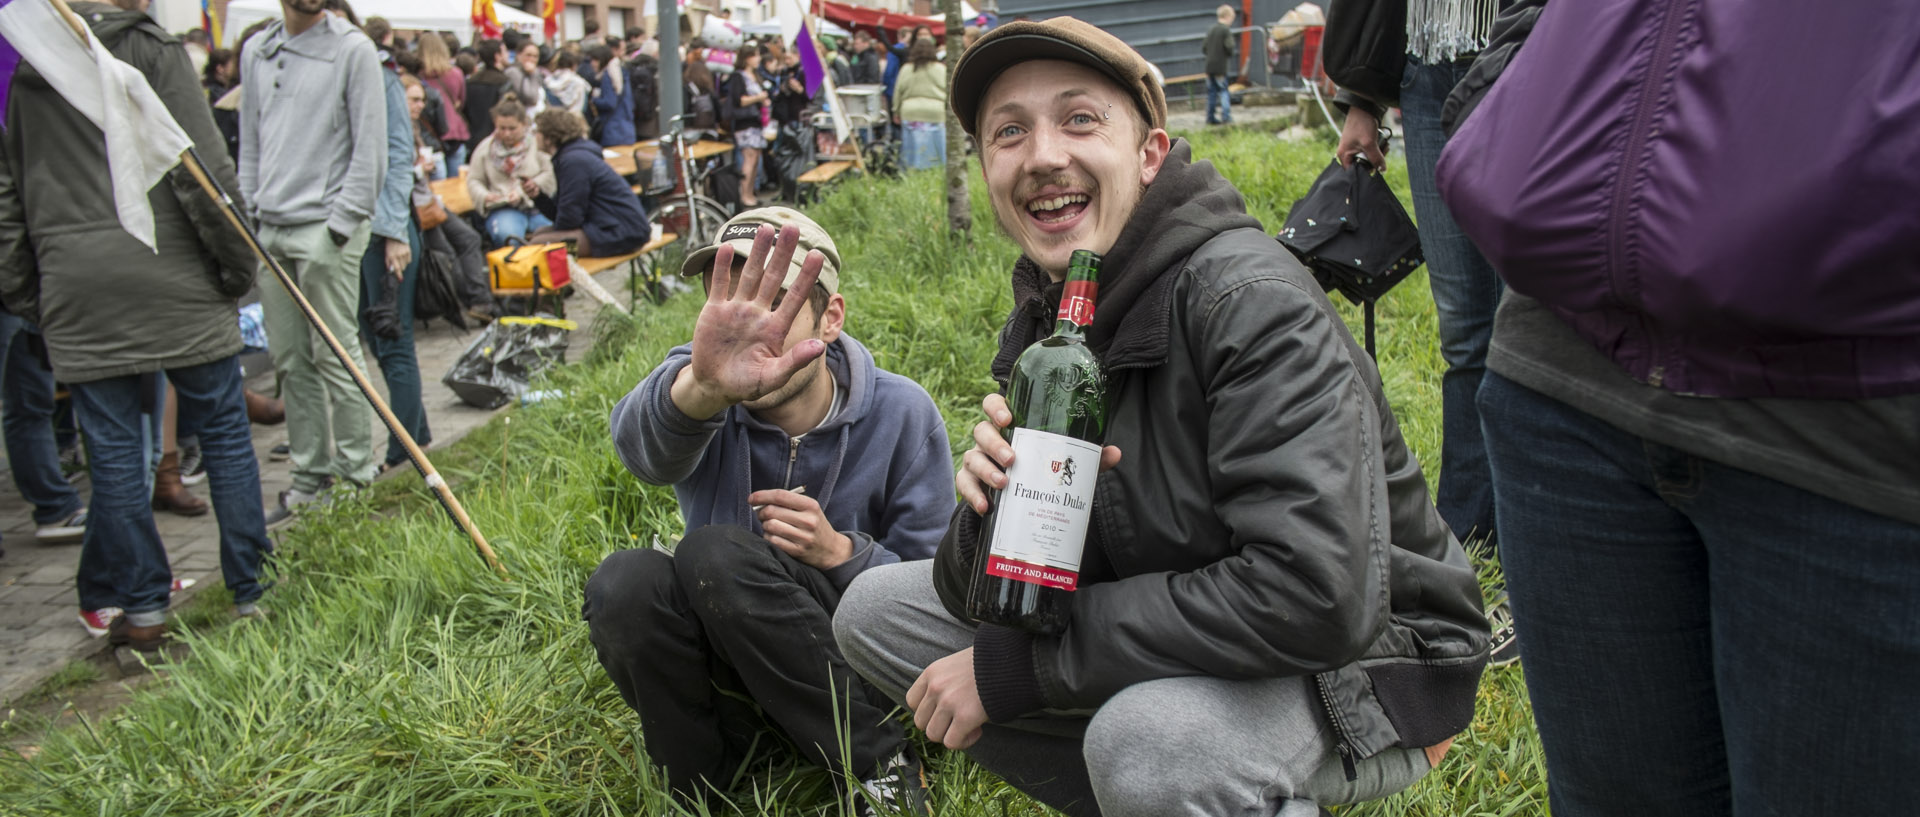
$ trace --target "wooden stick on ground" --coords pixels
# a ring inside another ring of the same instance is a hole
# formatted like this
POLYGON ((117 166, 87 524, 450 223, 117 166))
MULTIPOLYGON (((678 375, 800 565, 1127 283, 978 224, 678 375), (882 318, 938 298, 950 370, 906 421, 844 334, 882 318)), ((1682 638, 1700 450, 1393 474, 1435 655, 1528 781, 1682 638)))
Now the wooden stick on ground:
MULTIPOLYGON (((353 362, 347 350, 328 327, 288 273, 261 245, 256 234, 237 211, 231 200, 212 177, 192 147, 181 154, 181 161, 242 236, 258 258, 275 276, 351 376, 386 426, 400 441, 427 485, 435 491, 441 503, 474 544, 481 558, 502 578, 508 578, 508 573, 444 480, 365 375, 353 362)), ((51 0, 84 42, 88 35, 84 24, 62 0, 51 0)))

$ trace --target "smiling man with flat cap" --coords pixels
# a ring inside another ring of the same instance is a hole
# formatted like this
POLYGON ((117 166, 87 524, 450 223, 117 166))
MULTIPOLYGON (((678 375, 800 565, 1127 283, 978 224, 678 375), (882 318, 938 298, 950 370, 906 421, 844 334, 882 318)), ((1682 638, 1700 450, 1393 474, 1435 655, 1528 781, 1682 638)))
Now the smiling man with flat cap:
POLYGON ((1074 815, 1315 815, 1319 805, 1367 801, 1404 789, 1426 774, 1470 721, 1489 642, 1478 586, 1465 554, 1435 511, 1369 358, 1355 343, 1309 272, 1262 230, 1230 183, 1165 132, 1166 102, 1148 64, 1123 43, 1085 22, 1062 18, 997 27, 962 56, 949 97, 959 120, 976 139, 996 219, 1024 251, 1012 272, 1014 303, 992 371, 1004 387, 1014 357, 1051 328, 1071 252, 1083 248, 1105 255, 1089 342, 1107 372, 1107 438, 1080 579, 1065 632, 1048 636, 967 621, 964 601, 988 487, 1002 487, 1012 451, 999 432, 1011 417, 1001 396, 991 395, 955 482, 962 499, 935 559, 867 571, 840 602, 834 629, 847 659, 881 690, 909 707, 928 737, 969 755, 1041 801, 1074 815))
POLYGON ((787 207, 745 211, 722 226, 718 243, 689 255, 682 273, 706 278, 707 298, 688 345, 679 346, 612 411, 610 432, 621 460, 642 482, 673 486, 687 531, 672 553, 646 547, 608 555, 586 585, 583 612, 601 662, 641 721, 647 750, 673 791, 685 797, 727 787, 763 728, 774 727, 811 762, 862 781, 873 798, 904 810, 925 812, 924 780, 886 703, 849 668, 836 647, 829 619, 849 581, 869 567, 930 556, 945 528, 952 495, 947 473, 952 461, 943 419, 928 394, 913 380, 879 369, 870 353, 842 330, 847 306, 839 290, 841 257, 832 239, 815 222, 787 207))

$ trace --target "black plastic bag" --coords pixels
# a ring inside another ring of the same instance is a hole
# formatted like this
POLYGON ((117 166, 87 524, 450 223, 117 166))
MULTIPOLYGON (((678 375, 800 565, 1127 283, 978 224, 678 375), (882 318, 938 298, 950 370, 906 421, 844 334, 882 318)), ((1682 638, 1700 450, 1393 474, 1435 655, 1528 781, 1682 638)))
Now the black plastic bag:
POLYGON ((527 317, 509 316, 494 321, 469 346, 441 380, 469 405, 485 409, 497 408, 520 397, 535 377, 550 367, 563 362, 569 341, 569 333, 577 327, 575 323, 546 316, 527 317))

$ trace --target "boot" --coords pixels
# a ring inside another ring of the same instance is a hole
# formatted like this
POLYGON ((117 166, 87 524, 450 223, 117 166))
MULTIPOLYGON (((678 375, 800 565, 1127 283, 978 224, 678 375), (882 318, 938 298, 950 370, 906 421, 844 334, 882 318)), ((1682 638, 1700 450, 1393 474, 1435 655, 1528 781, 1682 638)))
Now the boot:
POLYGON ((246 390, 244 395, 250 423, 262 425, 278 425, 285 421, 285 412, 283 400, 268 397, 246 390))
POLYGON ((154 491, 152 505, 155 510, 166 510, 182 516, 198 516, 206 514, 210 509, 207 503, 191 494, 181 481, 180 460, 178 451, 169 451, 164 454, 156 471, 154 491))

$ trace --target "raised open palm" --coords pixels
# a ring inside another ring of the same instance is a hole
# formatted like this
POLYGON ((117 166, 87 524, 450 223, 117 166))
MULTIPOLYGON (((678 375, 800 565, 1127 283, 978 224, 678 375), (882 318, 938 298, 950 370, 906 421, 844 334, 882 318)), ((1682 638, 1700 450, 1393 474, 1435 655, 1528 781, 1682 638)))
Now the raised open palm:
POLYGON ((777 310, 772 305, 782 285, 800 234, 798 228, 789 224, 776 232, 771 225, 761 226, 750 254, 736 282, 732 277, 734 249, 725 243, 716 252, 706 302, 697 321, 692 342, 691 374, 709 396, 728 405, 756 399, 781 387, 799 370, 826 351, 825 342, 812 338, 785 349, 789 331, 826 259, 817 249, 805 256, 800 273, 777 310))

